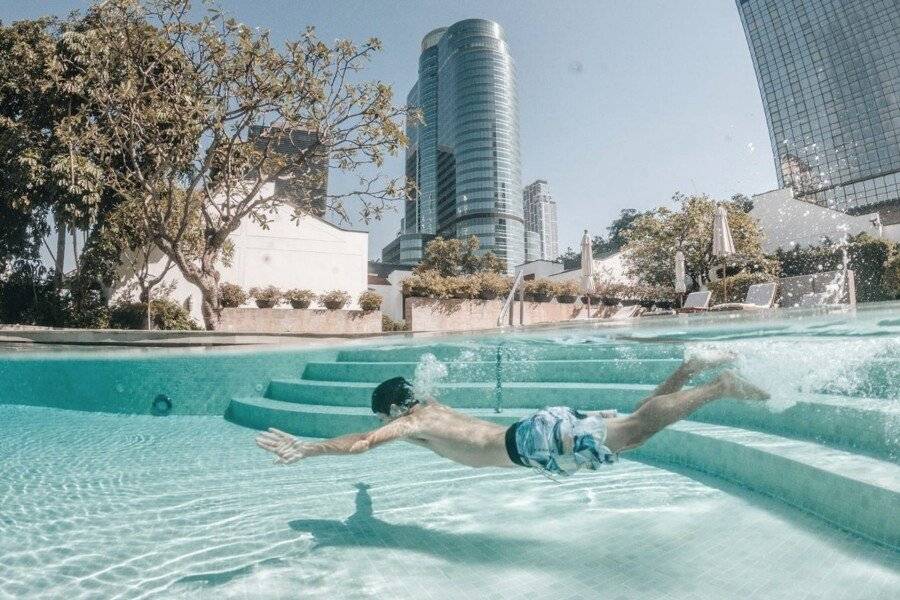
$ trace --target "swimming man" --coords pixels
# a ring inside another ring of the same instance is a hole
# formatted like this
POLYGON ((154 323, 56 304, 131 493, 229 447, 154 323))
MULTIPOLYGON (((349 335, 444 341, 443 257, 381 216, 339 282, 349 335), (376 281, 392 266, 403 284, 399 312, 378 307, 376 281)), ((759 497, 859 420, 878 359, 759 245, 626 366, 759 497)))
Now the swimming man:
POLYGON ((274 454, 278 464, 291 464, 301 459, 323 455, 360 454, 385 443, 401 440, 423 446, 446 458, 470 467, 534 467, 551 474, 568 475, 581 468, 596 470, 603 464, 613 462, 620 452, 636 448, 665 427, 687 416, 708 402, 725 397, 748 400, 765 400, 769 396, 731 371, 725 371, 710 383, 687 390, 682 389, 689 379, 703 371, 730 360, 720 357, 710 359, 694 358, 686 361, 648 397, 639 402, 633 413, 621 417, 614 411, 580 411, 565 407, 549 407, 506 427, 460 413, 432 399, 420 401, 414 397, 412 386, 400 376, 381 383, 372 394, 372 409, 384 424, 373 431, 346 435, 319 442, 305 442, 277 429, 270 429, 255 440, 258 446, 274 454))

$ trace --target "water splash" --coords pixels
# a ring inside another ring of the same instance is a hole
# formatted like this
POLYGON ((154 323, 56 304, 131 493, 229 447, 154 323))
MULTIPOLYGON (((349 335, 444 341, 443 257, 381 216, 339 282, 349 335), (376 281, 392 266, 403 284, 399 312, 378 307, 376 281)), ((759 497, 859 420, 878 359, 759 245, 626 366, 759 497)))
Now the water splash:
POLYGON ((417 399, 424 400, 437 396, 437 387, 442 380, 447 377, 448 371, 447 365, 443 364, 433 353, 426 353, 421 356, 416 366, 414 376, 413 386, 414 394, 417 399))

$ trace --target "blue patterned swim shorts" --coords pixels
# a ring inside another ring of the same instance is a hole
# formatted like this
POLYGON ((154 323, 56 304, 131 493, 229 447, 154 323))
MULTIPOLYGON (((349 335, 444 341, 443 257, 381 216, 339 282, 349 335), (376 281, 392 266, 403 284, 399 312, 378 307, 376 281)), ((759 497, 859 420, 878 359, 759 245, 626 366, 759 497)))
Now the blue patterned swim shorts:
POLYGON ((605 444, 607 429, 604 419, 598 415, 586 415, 567 407, 548 407, 531 416, 524 418, 511 426, 506 432, 506 448, 511 460, 520 466, 535 467, 553 474, 568 476, 582 468, 596 470, 603 464, 613 463, 618 458, 605 444))

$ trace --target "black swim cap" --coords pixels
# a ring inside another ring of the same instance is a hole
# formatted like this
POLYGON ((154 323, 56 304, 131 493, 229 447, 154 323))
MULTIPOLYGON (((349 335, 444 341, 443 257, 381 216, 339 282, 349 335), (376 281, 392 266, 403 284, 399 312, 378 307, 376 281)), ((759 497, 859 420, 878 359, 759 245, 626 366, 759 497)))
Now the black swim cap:
POLYGON ((390 409, 392 405, 404 406, 409 404, 413 397, 412 385, 403 377, 396 377, 380 383, 373 392, 371 400, 371 407, 374 412, 386 415, 390 415, 390 409))

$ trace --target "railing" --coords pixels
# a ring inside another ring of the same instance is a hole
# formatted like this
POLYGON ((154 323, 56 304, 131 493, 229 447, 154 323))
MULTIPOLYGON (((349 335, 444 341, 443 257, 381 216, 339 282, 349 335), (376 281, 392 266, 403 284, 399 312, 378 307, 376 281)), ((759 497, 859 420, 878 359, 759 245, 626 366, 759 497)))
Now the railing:
MULTIPOLYGON (((520 271, 517 275, 514 281, 511 289, 501 309, 497 322, 497 326, 501 327, 507 324, 514 325, 514 319, 508 316, 517 291, 521 292, 521 288, 524 281, 524 271, 520 271), (504 322, 508 320, 508 323, 504 322)), ((524 299, 520 299, 520 304, 519 325, 523 325, 524 315, 524 299)))

